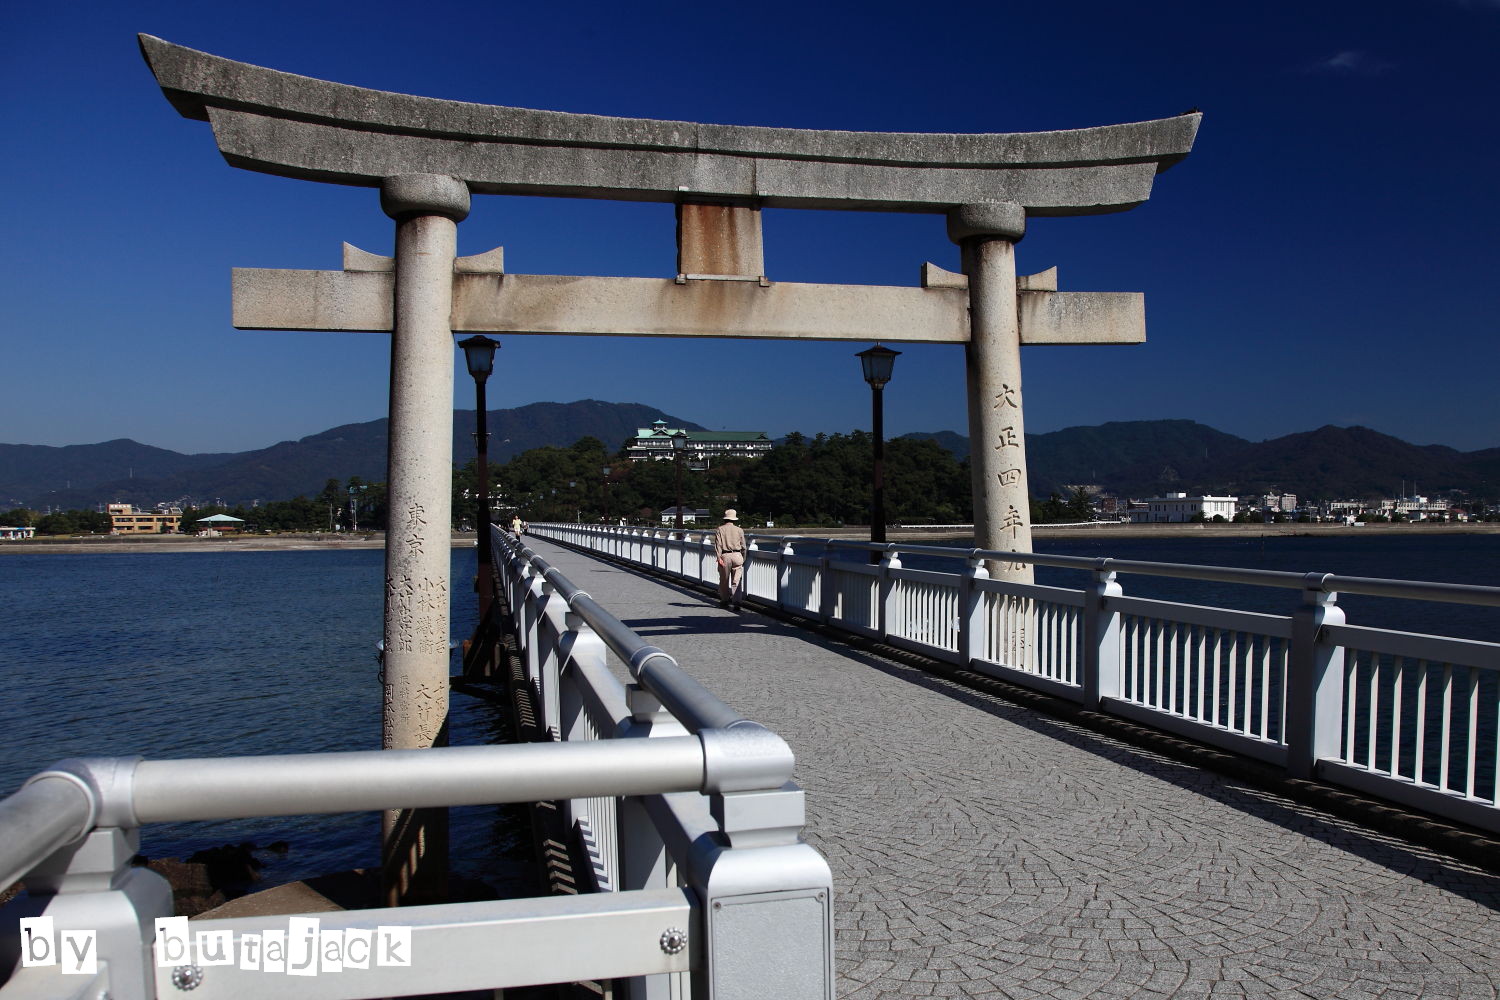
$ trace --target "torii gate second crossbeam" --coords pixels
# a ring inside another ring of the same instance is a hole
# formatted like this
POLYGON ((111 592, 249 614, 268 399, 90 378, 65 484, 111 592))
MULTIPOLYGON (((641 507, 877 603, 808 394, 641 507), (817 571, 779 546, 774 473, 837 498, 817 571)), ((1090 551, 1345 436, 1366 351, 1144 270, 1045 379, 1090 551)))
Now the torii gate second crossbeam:
MULTIPOLYGON (((954 135, 803 130, 628 119, 471 104, 369 90, 239 63, 141 35, 139 44, 164 93, 183 116, 211 123, 220 151, 233 166, 307 180, 379 188, 382 209, 397 222, 393 260, 350 250, 341 272, 235 271, 235 324, 249 328, 392 330, 392 352, 385 622, 385 747, 432 746, 446 717, 453 331, 934 341, 965 344, 977 546, 1021 552, 1030 548, 1019 347, 1024 343, 1135 343, 1144 339, 1142 301, 1138 295, 1059 294, 1052 272, 1017 281, 1013 252, 1029 217, 1101 214, 1129 209, 1147 200, 1156 174, 1189 153, 1202 117, 1195 112, 1155 121, 1044 133, 954 135), (456 231, 474 194, 544 195, 673 203, 678 215, 678 274, 669 280, 504 275, 498 252, 457 260, 456 231), (778 284, 765 279, 759 212, 768 207, 940 213, 963 255, 961 276, 928 265, 919 289, 778 284)), ((994 571, 1019 583, 1029 580, 1029 568, 1004 563, 994 571)))

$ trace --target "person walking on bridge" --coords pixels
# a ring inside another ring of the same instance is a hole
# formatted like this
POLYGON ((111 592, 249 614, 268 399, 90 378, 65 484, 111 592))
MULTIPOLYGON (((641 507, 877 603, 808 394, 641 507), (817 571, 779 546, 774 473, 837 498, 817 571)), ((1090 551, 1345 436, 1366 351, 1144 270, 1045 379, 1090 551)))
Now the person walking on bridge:
POLYGON ((727 508, 722 517, 722 522, 713 535, 713 543, 719 575, 718 593, 720 606, 728 606, 738 611, 742 598, 743 573, 747 549, 745 534, 738 524, 737 510, 727 508))

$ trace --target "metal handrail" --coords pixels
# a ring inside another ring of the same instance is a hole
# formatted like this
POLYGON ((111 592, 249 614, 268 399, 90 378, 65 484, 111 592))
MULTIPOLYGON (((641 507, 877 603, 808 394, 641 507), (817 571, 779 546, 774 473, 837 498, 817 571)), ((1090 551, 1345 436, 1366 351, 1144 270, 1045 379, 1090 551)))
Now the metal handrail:
POLYGON ((547 582, 573 613, 577 614, 628 667, 633 677, 662 702, 663 706, 691 732, 755 725, 725 703, 680 667, 671 655, 647 642, 523 543, 498 528, 491 533, 496 559, 518 558, 531 567, 533 572, 547 582))
MULTIPOLYGON (((1091 572, 1159 576, 1255 586, 1500 607, 1500 588, 1432 581, 1408 581, 1329 574, 1264 570, 1107 558, 1101 558, 978 549, 956 549, 951 547, 893 542, 875 543, 849 539, 829 539, 810 536, 746 533, 749 541, 770 543, 776 547, 799 543, 886 553, 911 554, 958 560, 1009 562, 1091 572)), ((685 531, 684 540, 697 533, 701 545, 712 532, 685 531)), ((596 525, 563 525, 594 530, 596 525)), ((660 529, 639 529, 655 532, 660 529)))
POLYGON ((82 782, 57 775, 40 776, 0 802, 0 887, 10 886, 55 851, 78 840, 88 832, 97 811, 87 788, 82 782))

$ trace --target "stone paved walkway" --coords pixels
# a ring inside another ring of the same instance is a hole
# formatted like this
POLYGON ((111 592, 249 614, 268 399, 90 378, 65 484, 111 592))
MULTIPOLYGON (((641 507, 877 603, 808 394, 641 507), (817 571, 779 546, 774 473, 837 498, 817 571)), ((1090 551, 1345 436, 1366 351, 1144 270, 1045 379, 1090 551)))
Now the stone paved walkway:
POLYGON ((841 646, 753 612, 729 613, 707 598, 541 541, 531 542, 543 557, 740 711, 786 737, 798 757, 796 780, 808 791, 808 839, 828 857, 834 874, 839 996, 846 998, 922 997, 1091 998, 1139 997, 1494 998, 1500 990, 1500 878, 1212 773, 1206 773, 885 659, 841 646))

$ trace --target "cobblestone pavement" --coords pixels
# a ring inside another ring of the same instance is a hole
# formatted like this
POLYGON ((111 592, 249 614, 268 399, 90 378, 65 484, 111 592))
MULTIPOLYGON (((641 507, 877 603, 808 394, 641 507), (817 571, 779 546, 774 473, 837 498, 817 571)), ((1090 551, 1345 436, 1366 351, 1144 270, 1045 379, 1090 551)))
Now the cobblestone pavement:
POLYGON ((852 1000, 892 997, 1118 998, 1129 997, 1494 998, 1500 990, 1500 877, 1251 787, 1135 748, 892 661, 850 649, 750 611, 732 614, 704 595, 630 573, 542 541, 533 543, 543 557, 741 712, 784 736, 798 755, 796 779, 808 792, 808 839, 828 857, 834 874, 838 991, 852 1000))

